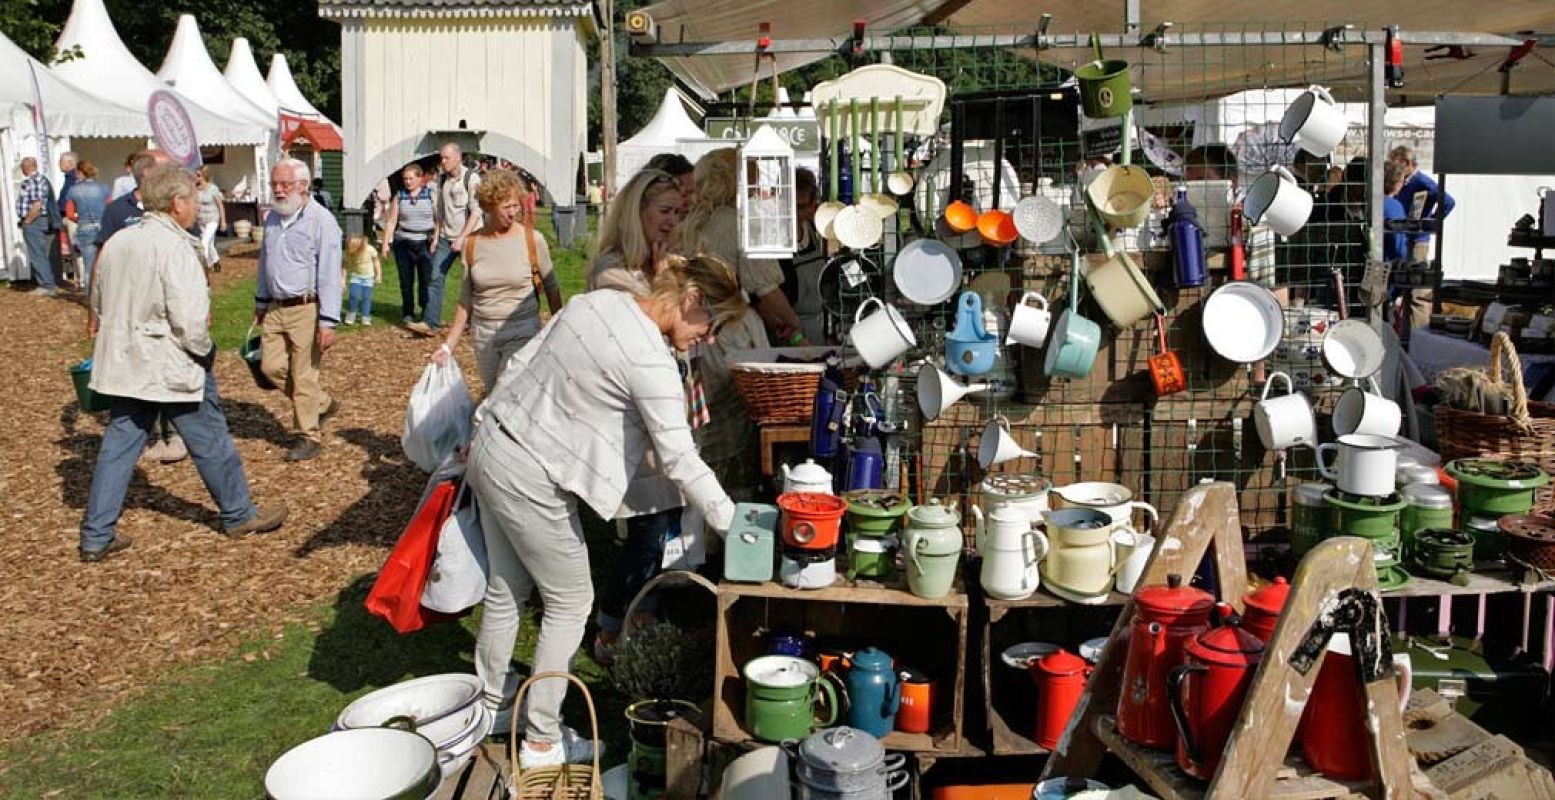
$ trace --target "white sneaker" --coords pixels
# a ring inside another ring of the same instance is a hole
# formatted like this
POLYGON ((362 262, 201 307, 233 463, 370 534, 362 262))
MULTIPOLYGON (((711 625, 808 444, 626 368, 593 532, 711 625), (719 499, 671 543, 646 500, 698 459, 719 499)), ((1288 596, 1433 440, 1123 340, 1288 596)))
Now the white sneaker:
POLYGON ((554 744, 548 751, 533 751, 527 741, 521 746, 519 758, 521 768, 528 769, 561 765, 565 763, 583 763, 593 760, 597 746, 602 756, 604 751, 602 743, 598 744, 584 738, 571 728, 562 725, 562 741, 554 744))
POLYGON ((365 326, 369 326, 373 324, 372 316, 368 315, 364 315, 361 319, 361 323, 365 326))
POLYGON ((357 318, 356 312, 348 312, 345 319, 345 324, 351 325, 352 324, 356 324, 357 318))

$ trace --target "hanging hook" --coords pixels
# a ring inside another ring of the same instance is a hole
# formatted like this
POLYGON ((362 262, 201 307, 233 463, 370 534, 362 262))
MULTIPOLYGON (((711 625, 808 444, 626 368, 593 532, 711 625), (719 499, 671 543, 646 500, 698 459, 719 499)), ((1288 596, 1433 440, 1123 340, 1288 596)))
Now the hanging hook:
POLYGON ((1047 32, 1054 16, 1049 13, 1044 13, 1040 15, 1037 25, 1035 35, 1035 46, 1038 51, 1047 49, 1052 46, 1047 32))
POLYGON ((1169 29, 1173 27, 1174 23, 1170 21, 1163 21, 1150 33, 1140 39, 1139 46, 1152 48, 1158 52, 1164 53, 1166 49, 1166 35, 1169 29))
POLYGON ((1331 27, 1322 32, 1319 40, 1322 45, 1333 52, 1342 52, 1345 38, 1348 31, 1353 30, 1354 26, 1350 24, 1331 27))

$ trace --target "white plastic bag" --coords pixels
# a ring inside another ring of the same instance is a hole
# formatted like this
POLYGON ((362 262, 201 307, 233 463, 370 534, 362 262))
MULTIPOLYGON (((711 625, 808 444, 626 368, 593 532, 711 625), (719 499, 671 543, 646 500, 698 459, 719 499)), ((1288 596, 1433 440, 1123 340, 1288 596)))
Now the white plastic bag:
POLYGON ((441 528, 433 564, 421 598, 421 606, 434 611, 455 614, 482 602, 487 586, 487 557, 477 504, 466 483, 461 483, 452 514, 441 528))
POLYGON ((430 473, 449 455, 467 443, 471 434, 471 418, 474 410, 468 389, 456 362, 450 357, 445 364, 429 363, 413 390, 407 407, 402 438, 402 448, 407 457, 420 468, 430 473))

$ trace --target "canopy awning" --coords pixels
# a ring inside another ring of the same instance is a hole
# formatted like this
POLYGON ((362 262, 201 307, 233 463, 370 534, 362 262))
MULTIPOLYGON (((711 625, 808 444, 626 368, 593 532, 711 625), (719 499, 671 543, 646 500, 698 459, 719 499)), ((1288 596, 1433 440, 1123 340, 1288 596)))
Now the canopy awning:
POLYGON ((99 138, 118 137, 149 137, 150 129, 145 113, 103 101, 78 89, 57 77, 43 64, 32 58, 11 40, 0 34, 0 115, 0 124, 12 119, 29 115, 34 101, 31 89, 32 74, 36 74, 44 109, 44 120, 50 135, 99 138), (26 107, 26 114, 16 114, 18 107, 26 107))
POLYGON ((282 125, 281 147, 288 148, 299 142, 309 145, 316 151, 343 151, 343 141, 337 130, 326 121, 318 121, 283 115, 281 119, 282 125))

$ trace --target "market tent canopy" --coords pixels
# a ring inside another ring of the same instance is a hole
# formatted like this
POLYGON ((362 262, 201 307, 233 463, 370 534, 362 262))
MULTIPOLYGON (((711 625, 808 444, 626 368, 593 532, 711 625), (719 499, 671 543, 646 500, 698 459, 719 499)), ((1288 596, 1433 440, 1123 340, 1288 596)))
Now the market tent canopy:
POLYGON ((281 146, 286 149, 299 142, 307 144, 317 151, 343 151, 343 141, 337 130, 326 121, 319 121, 290 117, 282 120, 283 128, 281 146))
MULTIPOLYGON (((123 105, 136 109, 145 109, 153 92, 170 88, 136 60, 122 42, 108 15, 102 0, 75 0, 71 12, 55 45, 57 51, 70 53, 79 48, 79 54, 52 67, 56 75, 109 105, 123 105)), ((252 123, 227 119, 173 90, 183 101, 201 144, 214 145, 241 144, 262 144, 270 138, 264 128, 252 123)))
POLYGON ((179 17, 174 36, 157 76, 183 96, 228 119, 242 121, 273 129, 276 124, 275 115, 266 113, 242 96, 217 69, 202 40, 198 25, 193 15, 184 14, 179 17))
POLYGON ((339 130, 335 124, 329 120, 308 101, 297 86, 290 70, 288 62, 283 54, 275 53, 272 57, 271 65, 266 81, 267 86, 279 102, 281 110, 288 113, 320 120, 339 130))
POLYGON ((86 93, 55 76, 46 66, 34 59, 8 38, 0 33, 0 127, 20 127, 30 132, 33 99, 29 69, 36 74, 45 112, 44 121, 51 136, 107 138, 112 137, 145 137, 150 135, 149 125, 143 112, 109 103, 86 93))
MULTIPOLYGON (((1406 92, 1424 104, 1437 93, 1498 93, 1498 67, 1508 51, 1503 47, 1468 48, 1470 58, 1426 61, 1425 45, 1408 45, 1407 31, 1462 31, 1501 34, 1527 30, 1555 34, 1555 4, 1545 0, 1515 0, 1467 5, 1460 0, 1372 0, 1359 10, 1354 0, 1269 0, 1259 5, 1258 19, 1249 20, 1240 9, 1230 19, 1227 4, 1210 0, 1139 0, 1142 33, 1150 33, 1160 22, 1173 22, 1172 35, 1185 32, 1244 33, 1306 31, 1317 37, 1327 26, 1307 20, 1326 20, 1373 32, 1392 23, 1405 25, 1406 92)), ((855 19, 866 22, 868 34, 881 34, 926 22, 941 23, 963 33, 1033 33, 1040 12, 1054 13, 1049 33, 1124 31, 1123 2, 1079 3, 1036 8, 1027 0, 858 0, 846 4, 823 0, 665 0, 646 9, 657 25, 661 42, 752 41, 752 51, 759 21, 773 21, 772 37, 785 40, 848 36, 855 19)), ((1277 44, 1232 49, 1226 57, 1186 56, 1168 46, 1165 54, 1144 48, 1116 54, 1135 63, 1135 85, 1149 101, 1200 99, 1252 87, 1301 86, 1315 82, 1364 84, 1365 58, 1326 56, 1319 46, 1277 44)), ((698 92, 711 94, 751 83, 753 61, 749 52, 737 55, 665 57, 667 67, 698 92)), ((1555 48, 1541 48, 1513 69, 1512 89, 1523 94, 1555 92, 1555 48)), ((1040 59, 1068 69, 1091 59, 1088 49, 1056 47, 1042 52, 1040 59)), ((826 52, 777 54, 778 69, 792 69, 825 58, 826 52)))
POLYGON ((670 86, 666 91, 662 102, 652 119, 632 137, 618 145, 614 186, 620 187, 655 155, 662 152, 680 152, 680 142, 707 140, 707 136, 688 114, 679 91, 670 86))
POLYGON ((228 61, 223 74, 227 81, 247 100, 266 113, 269 118, 274 120, 280 109, 280 102, 271 90, 257 67, 250 44, 245 37, 236 37, 232 43, 228 61))

